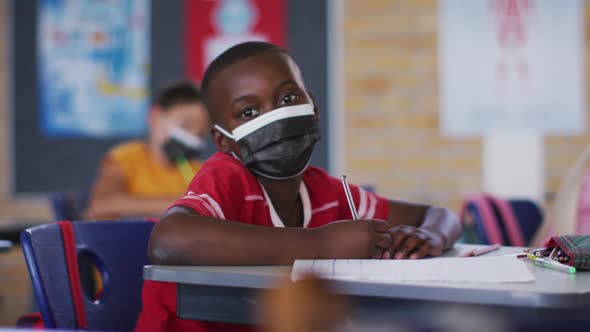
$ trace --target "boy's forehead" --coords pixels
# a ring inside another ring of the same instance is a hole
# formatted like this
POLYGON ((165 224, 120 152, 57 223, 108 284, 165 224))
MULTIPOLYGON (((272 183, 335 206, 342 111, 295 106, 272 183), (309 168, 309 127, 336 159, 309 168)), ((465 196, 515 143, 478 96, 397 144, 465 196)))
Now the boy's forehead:
POLYGON ((298 67, 292 59, 286 54, 277 52, 267 52, 241 60, 222 69, 212 80, 209 88, 213 102, 218 103, 222 101, 231 103, 234 98, 238 98, 242 95, 255 95, 266 92, 274 87, 288 80, 292 80, 303 89, 305 87, 298 67))

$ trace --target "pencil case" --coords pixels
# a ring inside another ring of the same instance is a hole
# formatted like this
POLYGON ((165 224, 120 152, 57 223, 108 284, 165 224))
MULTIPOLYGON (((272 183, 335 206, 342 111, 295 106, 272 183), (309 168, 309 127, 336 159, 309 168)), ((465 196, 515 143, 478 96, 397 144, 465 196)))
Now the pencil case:
POLYGON ((567 235, 563 236, 554 236, 547 242, 546 247, 550 248, 555 247, 563 252, 569 259, 563 264, 573 266, 578 270, 583 270, 590 271, 590 235, 567 235))

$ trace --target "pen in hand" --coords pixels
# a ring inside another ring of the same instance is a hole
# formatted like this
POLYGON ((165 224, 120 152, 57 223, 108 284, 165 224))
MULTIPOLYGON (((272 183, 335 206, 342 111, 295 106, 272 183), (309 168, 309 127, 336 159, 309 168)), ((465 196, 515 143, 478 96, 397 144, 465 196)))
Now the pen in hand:
POLYGON ((354 205, 354 203, 350 189, 345 175, 341 175, 341 179, 344 190, 348 203, 351 213, 353 220, 358 220, 358 216, 357 211, 354 205))

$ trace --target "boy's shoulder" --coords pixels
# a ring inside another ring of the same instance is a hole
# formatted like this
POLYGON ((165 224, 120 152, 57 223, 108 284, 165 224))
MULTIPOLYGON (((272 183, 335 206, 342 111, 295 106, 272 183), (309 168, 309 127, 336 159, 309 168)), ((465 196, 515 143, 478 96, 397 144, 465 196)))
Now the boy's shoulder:
POLYGON ((304 175, 304 177, 323 178, 329 178, 331 177, 326 170, 320 167, 309 165, 306 169, 304 175))
POLYGON ((258 186, 256 178, 254 176, 241 161, 231 155, 220 152, 217 152, 205 161, 196 176, 195 181, 201 182, 203 181, 208 182, 212 181, 220 184, 224 183, 228 186, 239 185, 249 187, 258 186))
POLYGON ((119 144, 110 149, 108 155, 117 159, 126 157, 133 158, 137 157, 137 156, 146 154, 147 148, 145 142, 138 140, 133 140, 125 142, 119 144))
POLYGON ((308 166, 304 174, 304 181, 308 187, 312 186, 313 187, 320 187, 325 189, 330 188, 340 183, 338 179, 330 175, 327 171, 322 168, 314 166, 308 166))

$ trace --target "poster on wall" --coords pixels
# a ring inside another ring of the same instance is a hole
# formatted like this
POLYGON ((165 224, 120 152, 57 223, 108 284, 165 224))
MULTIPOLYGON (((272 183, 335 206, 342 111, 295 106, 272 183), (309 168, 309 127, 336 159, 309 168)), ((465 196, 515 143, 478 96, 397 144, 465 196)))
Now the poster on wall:
POLYGON ((439 0, 439 65, 441 128, 443 133, 454 136, 464 136, 494 134, 546 134, 573 135, 582 133, 584 129, 585 94, 584 41, 584 2, 580 0, 563 1, 541 0, 439 0))
POLYGON ((150 27, 150 0, 39 0, 38 5, 38 64, 39 120, 42 133, 49 137, 94 137, 98 138, 142 135, 146 129, 146 116, 149 105, 150 27))
POLYGON ((267 41, 284 47, 285 33, 287 24, 285 20, 285 0, 185 0, 186 12, 185 22, 186 26, 185 39, 186 58, 187 68, 190 77, 200 82, 206 68, 213 59, 232 46, 247 41, 267 41))

